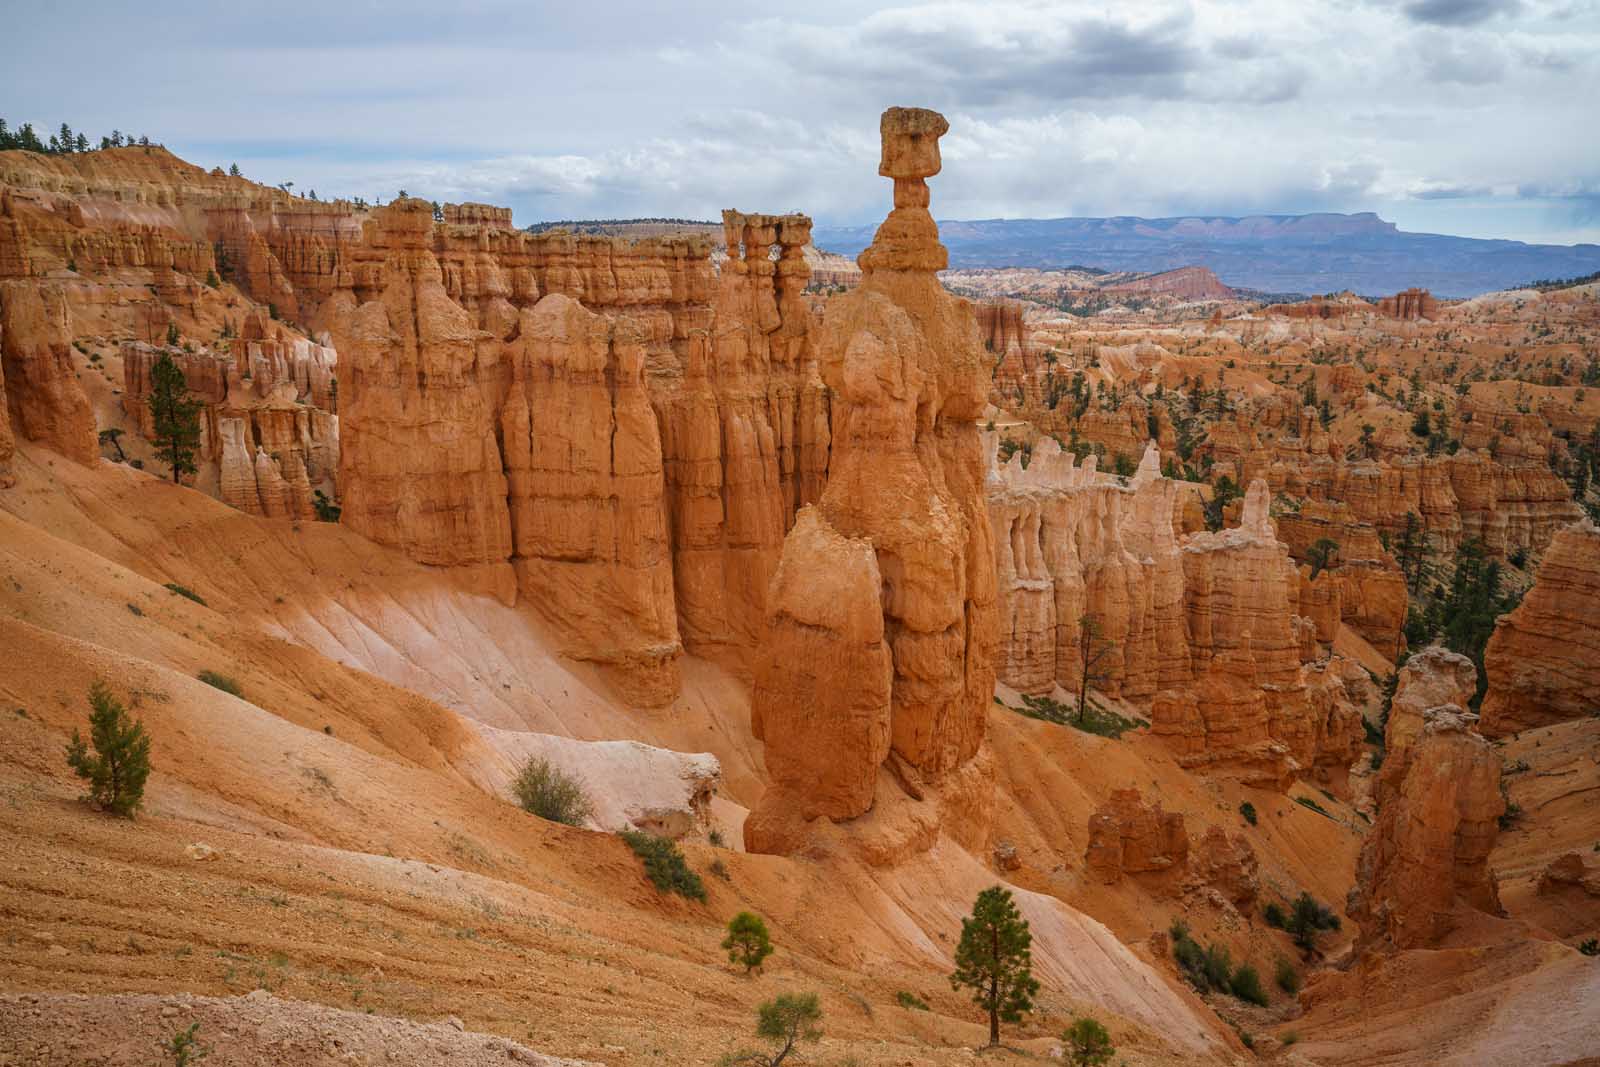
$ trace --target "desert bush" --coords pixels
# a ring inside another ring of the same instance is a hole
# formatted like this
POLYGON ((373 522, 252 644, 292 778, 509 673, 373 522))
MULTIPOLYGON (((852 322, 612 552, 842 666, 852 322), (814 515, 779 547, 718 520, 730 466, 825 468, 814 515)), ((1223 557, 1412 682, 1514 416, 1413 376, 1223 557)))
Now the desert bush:
POLYGON ((1146 721, 1121 715, 1101 706, 1094 700, 1086 696, 1084 710, 1082 715, 1050 697, 1022 695, 1023 707, 1010 709, 1029 717, 1061 725, 1071 726, 1084 732, 1118 740, 1124 732, 1148 726, 1146 721))
POLYGON ((526 811, 546 820, 572 826, 581 826, 593 815, 593 805, 580 778, 564 772, 543 757, 530 756, 520 769, 512 784, 512 791, 519 805, 526 811))
POLYGON ((1288 1031, 1282 1036, 1280 1040, 1283 1047, 1291 1047, 1298 1043, 1300 1038, 1297 1031, 1288 1031))
POLYGON ((1239 809, 1239 813, 1250 825, 1254 826, 1258 824, 1258 816, 1256 810, 1251 802, 1245 801, 1240 804, 1239 809))
POLYGON ((651 834, 638 831, 622 831, 619 835, 643 862, 646 875, 654 886, 661 892, 672 892, 697 901, 705 901, 706 893, 703 883, 697 874, 689 868, 681 851, 673 841, 651 834))
POLYGON ((1225 946, 1212 943, 1202 947, 1190 934, 1187 924, 1177 919, 1169 928, 1172 956, 1184 978, 1201 993, 1211 991, 1228 992, 1233 974, 1231 955, 1225 946))
POLYGON ((149 756, 150 740, 141 722, 130 720, 124 707, 101 681, 96 681, 89 689, 91 738, 86 744, 76 727, 66 751, 67 762, 77 776, 90 782, 90 799, 115 814, 131 817, 142 804, 144 789, 150 770, 149 756))
POLYGON ((747 975, 761 964, 773 950, 766 924, 760 917, 748 911, 740 911, 728 924, 728 935, 720 946, 728 952, 729 962, 744 966, 747 975))
POLYGON ((1292 910, 1286 928, 1298 946, 1307 951, 1315 950, 1318 933, 1323 930, 1339 930, 1342 922, 1330 909, 1314 899, 1308 892, 1302 891, 1293 903, 1292 910))
POLYGON ((175 1031, 171 1038, 161 1042, 161 1047, 173 1057, 175 1067, 185 1067, 209 1056, 211 1051, 210 1047, 199 1042, 196 1035, 200 1024, 196 1022, 190 1024, 186 1029, 175 1031))
POLYGON ((1295 797, 1295 802, 1332 820, 1332 815, 1317 802, 1313 799, 1308 797, 1295 797))
POLYGON ((1204 954, 1204 972, 1207 982, 1211 988, 1220 991, 1229 990, 1232 974, 1231 954, 1225 946, 1213 943, 1207 945, 1204 954))
POLYGON ((199 680, 215 688, 242 699, 242 688, 234 678, 211 670, 202 670, 197 676, 199 680))
POLYGON ((179 595, 203 606, 206 606, 206 602, 201 596, 189 589, 177 583, 170 583, 165 583, 164 587, 173 593, 179 595))
POLYGON ((1578 950, 1585 956, 1600 956, 1600 939, 1594 938, 1590 938, 1581 942, 1578 946, 1578 950))
POLYGON ((327 497, 321 489, 315 489, 314 493, 313 506, 317 520, 323 522, 338 523, 343 509, 327 497))
POLYGON ((1100 1022, 1092 1017, 1082 1017, 1075 1020, 1062 1036, 1067 1061, 1077 1067, 1098 1067, 1109 1062, 1115 1051, 1109 1032, 1100 1022))
POLYGON ((1277 961, 1275 971, 1275 981, 1280 990, 1290 995, 1298 994, 1301 982, 1300 976, 1289 959, 1280 956, 1277 961))
POLYGON ((931 1008, 927 1002, 913 993, 905 990, 901 990, 896 993, 896 1001, 900 1006, 912 1010, 927 1011, 931 1008))
POLYGON ((1287 918, 1283 908, 1276 902, 1269 902, 1263 910, 1263 917, 1268 926, 1278 929, 1286 929, 1287 918))
POLYGON ((1233 995, 1243 1000, 1262 1006, 1268 1005, 1268 998, 1262 986, 1259 974, 1252 964, 1244 963, 1234 972, 1229 987, 1233 995))

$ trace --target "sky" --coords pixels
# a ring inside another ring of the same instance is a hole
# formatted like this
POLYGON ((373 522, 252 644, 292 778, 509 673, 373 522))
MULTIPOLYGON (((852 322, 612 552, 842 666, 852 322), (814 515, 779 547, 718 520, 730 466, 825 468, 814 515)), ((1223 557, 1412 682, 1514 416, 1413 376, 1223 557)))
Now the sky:
POLYGON ((1114 2, 765 3, 463 0, 149 2, 0 0, 9 39, 0 68, 0 118, 49 130, 65 121, 95 138, 114 129, 144 134, 206 167, 237 162, 249 178, 320 195, 390 199, 400 189, 435 200, 473 200, 513 206, 516 221, 658 216, 715 219, 721 209, 808 213, 827 226, 872 223, 888 210, 889 183, 876 175, 878 114, 889 105, 936 107, 951 120, 932 202, 937 218, 1220 215, 1371 210, 1409 230, 1554 243, 1600 242, 1600 0, 1118 0, 1114 2))

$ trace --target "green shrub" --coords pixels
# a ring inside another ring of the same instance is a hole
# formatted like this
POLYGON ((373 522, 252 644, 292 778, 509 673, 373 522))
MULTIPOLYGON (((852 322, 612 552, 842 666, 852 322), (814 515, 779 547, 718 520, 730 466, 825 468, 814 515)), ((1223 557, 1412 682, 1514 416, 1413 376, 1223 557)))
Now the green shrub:
POLYGON ((1118 740, 1123 732, 1148 726, 1146 721, 1120 715, 1099 705, 1091 698, 1086 701, 1087 707, 1082 715, 1049 697, 1022 695, 1023 707, 1012 709, 1028 717, 1075 728, 1085 732, 1118 740))
POLYGON ((1578 950, 1585 956, 1600 956, 1600 939, 1594 938, 1590 938, 1581 942, 1578 946, 1578 950))
POLYGON ((1262 1006, 1268 1005, 1268 998, 1262 986, 1258 972, 1251 964, 1246 963, 1241 965, 1234 973, 1231 979, 1229 988, 1235 997, 1262 1006))
POLYGON ((343 509, 331 501, 321 489, 315 489, 314 494, 313 505, 315 514, 318 521, 335 523, 339 521, 343 509))
POLYGON ((545 758, 529 756, 512 783, 512 791, 519 805, 526 811, 546 820, 572 826, 582 826, 593 815, 593 806, 580 779, 562 771, 545 758))
POLYGON ((718 848, 724 847, 725 843, 723 835, 719 829, 712 829, 708 835, 708 843, 712 846, 718 848))
POLYGON ((161 1047, 173 1057, 174 1067, 185 1067, 209 1056, 211 1051, 210 1047, 199 1042, 196 1035, 200 1024, 196 1021, 184 1030, 175 1031, 171 1038, 161 1042, 161 1047))
POLYGON ((1295 797, 1295 802, 1326 817, 1333 819, 1332 815, 1312 798, 1304 797, 1295 797))
POLYGON ((1225 945, 1207 944, 1204 955, 1204 972, 1207 982, 1211 988, 1220 991, 1229 990, 1232 973, 1231 955, 1225 945))
POLYGON ((637 831, 622 831, 619 835, 643 862, 646 875, 654 886, 661 892, 672 892, 697 901, 706 900, 706 892, 700 877, 689 868, 681 851, 673 841, 648 833, 637 831))
POLYGON ((1301 983, 1300 975, 1288 959, 1280 956, 1277 961, 1275 971, 1275 981, 1280 990, 1292 996, 1298 993, 1301 983))
POLYGON ((896 992, 896 1000, 899 1005, 910 1010, 928 1011, 930 1008, 927 1002, 913 993, 905 990, 896 992))
POLYGON ((1263 914, 1264 921, 1270 926, 1277 929, 1284 929, 1288 920, 1282 907, 1276 902, 1270 902, 1264 907, 1263 914))
POLYGON ((1067 1055, 1067 1061, 1077 1067, 1098 1067, 1109 1062, 1116 1050, 1104 1025, 1092 1017, 1083 1017, 1075 1020, 1063 1034, 1062 1039, 1067 1055))
POLYGON ((1258 824, 1258 816, 1256 810, 1251 802, 1245 801, 1240 804, 1239 809, 1239 813, 1250 825, 1254 826, 1258 824))
POLYGON ((1318 933, 1323 930, 1339 930, 1342 922, 1330 909, 1314 899, 1308 892, 1303 892, 1295 899, 1286 928, 1298 946, 1307 951, 1315 950, 1318 933))
POLYGON ((101 681, 95 681, 89 689, 91 738, 87 745, 75 727, 66 752, 67 762, 77 776, 90 783, 90 799, 115 814, 130 817, 142 804, 144 788, 150 771, 149 755, 150 741, 142 723, 130 720, 124 707, 101 681))
POLYGON ((1299 1042, 1300 1037, 1297 1031, 1289 1031, 1282 1036, 1280 1040, 1283 1047, 1291 1047, 1299 1042))
POLYGON ((1523 812, 1520 804, 1507 800, 1504 811, 1498 818, 1498 825, 1501 830, 1509 830, 1517 823, 1523 812))
POLYGON ((173 593, 179 595, 203 606, 207 603, 202 597, 191 590, 179 584, 168 582, 164 587, 173 593))
POLYGON ((1198 943, 1187 937, 1172 942, 1172 956, 1186 979, 1203 992, 1207 987, 1207 981, 1205 977, 1205 953, 1198 943))
POLYGON ((202 670, 197 676, 199 680, 215 688, 242 699, 242 688, 234 678, 209 670, 202 670))
POLYGON ((728 924, 728 935, 720 946, 728 952, 729 961, 743 966, 748 974, 758 967, 773 950, 766 924, 760 917, 748 911, 740 911, 728 924))

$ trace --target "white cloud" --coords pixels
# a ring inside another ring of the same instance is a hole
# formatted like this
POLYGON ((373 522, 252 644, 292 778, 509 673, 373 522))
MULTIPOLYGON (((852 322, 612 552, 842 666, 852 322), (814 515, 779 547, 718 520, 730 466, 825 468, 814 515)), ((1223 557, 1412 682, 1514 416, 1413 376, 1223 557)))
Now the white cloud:
POLYGON ((877 113, 891 103, 940 107, 953 121, 933 206, 942 217, 1375 209, 1391 217, 1468 219, 1482 233, 1561 239, 1594 236, 1600 151, 1587 133, 1600 92, 1600 13, 1592 3, 1484 0, 1312 0, 1287 13, 1271 0, 908 2, 866 9, 847 0, 821 0, 780 14, 729 0, 671 7, 638 0, 580 5, 510 3, 344 5, 287 0, 270 17, 250 7, 187 2, 137 7, 103 1, 29 14, 0 74, 6 119, 147 132, 206 166, 238 160, 254 178, 337 194, 391 197, 400 186, 433 197, 511 203, 520 219, 657 214, 713 217, 719 207, 805 211, 830 222, 870 222, 888 206, 887 184, 875 174, 877 113), (128 77, 128 41, 139 40, 139 65, 165 77, 128 77), (61 54, 74 56, 74 79, 56 76, 61 54))

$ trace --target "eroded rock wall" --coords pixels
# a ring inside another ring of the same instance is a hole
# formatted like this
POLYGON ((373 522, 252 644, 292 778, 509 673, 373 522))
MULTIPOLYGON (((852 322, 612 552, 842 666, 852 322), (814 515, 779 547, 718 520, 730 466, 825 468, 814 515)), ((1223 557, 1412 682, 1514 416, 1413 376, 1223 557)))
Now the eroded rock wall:
POLYGON ((98 457, 95 420, 87 398, 70 360, 71 331, 65 294, 58 284, 31 279, 4 279, 0 281, 0 371, 5 381, 5 394, 10 430, 8 435, 39 442, 81 463, 95 463, 98 457))
POLYGON ((1496 914, 1501 912, 1495 875, 1488 862, 1506 804, 1500 789, 1501 757, 1472 727, 1474 717, 1443 707, 1427 711, 1425 724, 1410 745, 1386 758, 1380 777, 1378 817, 1363 848, 1348 910, 1362 925, 1362 944, 1368 947, 1421 948, 1436 946, 1456 925, 1463 910, 1476 910, 1496 914))
POLYGON ((1588 518, 1557 532, 1541 563, 1534 583, 1515 610, 1500 617, 1485 651, 1487 688, 1482 705, 1482 732, 1494 737, 1600 712, 1600 530, 1588 518))

